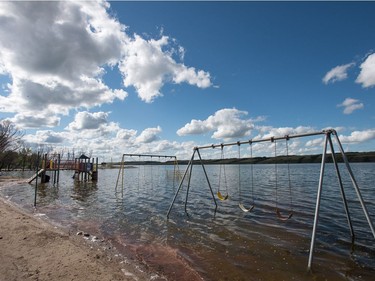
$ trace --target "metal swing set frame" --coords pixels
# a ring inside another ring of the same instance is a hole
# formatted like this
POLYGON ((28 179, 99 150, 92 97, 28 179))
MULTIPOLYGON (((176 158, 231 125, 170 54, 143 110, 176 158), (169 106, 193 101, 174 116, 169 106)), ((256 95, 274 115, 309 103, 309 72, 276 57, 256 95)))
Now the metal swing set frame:
POLYGON ((327 149, 329 144, 332 159, 334 166, 343 203, 352 240, 354 243, 354 232, 352 222, 349 211, 339 167, 335 154, 334 146, 332 140, 332 136, 334 136, 342 157, 344 163, 357 196, 373 236, 375 237, 375 230, 359 188, 343 148, 336 131, 332 129, 315 132, 302 134, 290 135, 253 140, 236 142, 230 143, 216 144, 204 146, 194 147, 193 153, 184 173, 167 214, 167 219, 169 219, 170 213, 178 195, 182 188, 183 182, 188 174, 188 179, 185 203, 185 213, 187 213, 187 207, 192 171, 193 167, 197 161, 194 161, 197 154, 199 162, 203 170, 211 195, 215 205, 215 212, 217 211, 218 205, 214 195, 210 181, 202 158, 199 150, 205 149, 245 144, 249 144, 264 142, 273 142, 279 140, 287 140, 295 138, 309 137, 314 136, 323 135, 325 136, 324 141, 320 172, 313 225, 307 269, 311 271, 315 244, 316 231, 318 223, 321 197, 323 186, 325 166, 328 154, 327 149))
POLYGON ((137 157, 141 158, 142 157, 151 158, 156 158, 160 160, 161 158, 168 159, 173 159, 174 166, 173 173, 173 187, 175 184, 175 180, 176 176, 179 177, 179 169, 177 157, 173 155, 168 155, 148 154, 142 154, 124 153, 122 156, 121 162, 117 178, 115 189, 117 193, 119 182, 121 177, 121 189, 123 192, 124 186, 124 172, 126 164, 125 157, 129 156, 130 157, 137 157))

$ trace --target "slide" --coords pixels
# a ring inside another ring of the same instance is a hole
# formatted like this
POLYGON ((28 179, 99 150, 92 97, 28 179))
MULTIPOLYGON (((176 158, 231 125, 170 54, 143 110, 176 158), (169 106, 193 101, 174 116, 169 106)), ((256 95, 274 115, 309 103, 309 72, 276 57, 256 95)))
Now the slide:
POLYGON ((28 183, 30 183, 38 176, 43 172, 44 172, 44 169, 40 169, 38 172, 29 179, 28 178, 28 183))

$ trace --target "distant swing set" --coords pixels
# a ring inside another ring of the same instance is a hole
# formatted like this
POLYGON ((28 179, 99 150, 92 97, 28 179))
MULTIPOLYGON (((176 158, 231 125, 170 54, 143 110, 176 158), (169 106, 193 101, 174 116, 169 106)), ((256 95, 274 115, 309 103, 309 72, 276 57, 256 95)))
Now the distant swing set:
MULTIPOLYGON (((293 217, 292 187, 291 183, 289 161, 289 150, 288 143, 290 139, 308 137, 321 135, 325 136, 321 163, 314 218, 308 263, 308 270, 311 269, 315 244, 315 240, 320 208, 321 194, 323 186, 324 174, 327 157, 327 149, 329 144, 330 153, 334 166, 345 210, 352 241, 354 241, 354 232, 352 223, 344 190, 339 167, 335 154, 334 146, 332 140, 332 135, 336 141, 346 168, 369 226, 375 239, 375 230, 359 188, 336 131, 332 129, 316 132, 276 137, 252 140, 218 144, 196 147, 193 149, 193 153, 184 173, 167 213, 167 218, 169 218, 172 209, 177 197, 181 190, 186 176, 188 181, 186 193, 185 206, 185 213, 187 213, 187 206, 193 167, 197 162, 202 167, 207 184, 213 201, 215 205, 215 212, 217 211, 218 205, 200 151, 206 149, 221 148, 219 167, 219 183, 216 195, 220 201, 225 201, 229 199, 227 182, 224 159, 225 159, 224 151, 224 147, 238 145, 238 160, 241 161, 240 146, 245 144, 250 146, 250 156, 253 160, 253 143, 271 142, 274 146, 274 151, 275 161, 274 165, 275 175, 275 211, 278 219, 282 221, 287 221, 293 217), (278 206, 279 188, 277 156, 277 147, 276 143, 285 139, 287 164, 287 178, 290 201, 290 206, 287 214, 283 214, 278 206), (194 160, 197 155, 199 160, 194 160)), ((254 197, 254 182, 253 161, 250 164, 250 176, 252 199, 252 203, 245 207, 246 205, 242 198, 241 175, 240 164, 238 164, 238 176, 239 208, 244 212, 250 212, 255 208, 254 197)))
MULTIPOLYGON (((124 153, 121 160, 117 179, 116 184, 115 191, 118 192, 120 187, 122 192, 124 189, 125 169, 130 167, 132 165, 166 165, 166 163, 161 162, 162 159, 166 160, 170 158, 173 163, 173 186, 175 185, 175 181, 180 178, 180 169, 179 171, 178 161, 176 156, 167 155, 149 154, 142 154, 124 153), (132 161, 127 161, 125 157, 130 157, 132 161), (138 161, 133 158, 134 157, 138 157, 138 161), (141 159, 146 159, 145 161, 141 161, 141 159), (151 159, 151 162, 146 160, 151 159), (158 159, 154 162, 153 159, 158 159)), ((152 177, 152 170, 151 175, 152 177)), ((139 172, 138 175, 139 178, 139 172)))

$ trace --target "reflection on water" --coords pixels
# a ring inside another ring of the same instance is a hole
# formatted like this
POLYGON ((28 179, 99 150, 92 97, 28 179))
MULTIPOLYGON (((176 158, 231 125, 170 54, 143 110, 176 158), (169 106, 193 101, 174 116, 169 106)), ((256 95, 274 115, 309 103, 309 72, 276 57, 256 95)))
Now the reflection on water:
MULTIPOLYGON (((140 166, 130 169, 125 169, 124 186, 115 191, 118 170, 99 170, 99 182, 74 182, 69 171, 61 171, 59 185, 45 184, 38 187, 38 212, 47 214, 50 219, 72 228, 89 228, 113 240, 120 245, 137 245, 137 253, 150 260, 150 249, 165 254, 160 247, 185 258, 205 280, 308 280, 317 279, 370 280, 375 272, 375 242, 347 173, 343 171, 342 176, 356 238, 354 247, 352 247, 350 233, 335 172, 332 165, 327 165, 325 174, 313 267, 314 273, 306 273, 320 168, 320 164, 300 164, 290 165, 290 181, 292 192, 290 197, 287 165, 279 164, 276 175, 274 165, 240 165, 227 165, 226 170, 228 201, 218 201, 217 212, 201 166, 193 167, 187 207, 188 216, 184 213, 187 182, 184 183, 171 212, 170 219, 166 221, 166 214, 177 188, 177 183, 171 175, 171 166, 140 166), (275 210, 276 203, 284 215, 293 210, 293 217, 286 221, 278 220, 275 210), (255 205, 251 212, 245 213, 237 206, 241 202, 246 206, 255 205), (147 249, 141 245, 149 245, 147 249)), ((373 222, 375 217, 375 164, 351 164, 373 222)), ((1 189, 0 193, 26 208, 32 209, 34 186, 25 184, 1 189)), ((219 165, 208 165, 206 168, 214 193, 219 189, 219 165)))

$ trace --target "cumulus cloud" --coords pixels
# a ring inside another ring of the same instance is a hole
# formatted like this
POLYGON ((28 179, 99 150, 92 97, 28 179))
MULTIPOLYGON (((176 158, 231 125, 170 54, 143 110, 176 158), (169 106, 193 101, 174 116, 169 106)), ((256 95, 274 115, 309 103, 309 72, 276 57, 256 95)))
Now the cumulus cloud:
POLYGON ((322 79, 324 84, 333 83, 339 81, 345 80, 348 77, 347 72, 349 68, 355 65, 355 63, 350 63, 348 64, 337 66, 333 68, 329 71, 326 74, 322 79))
POLYGON ((355 110, 362 109, 364 106, 364 104, 359 101, 359 100, 351 98, 346 98, 342 103, 337 105, 339 107, 344 107, 343 113, 346 114, 350 114, 354 112, 355 110))
POLYGON ((6 112, 14 112, 24 116, 17 121, 26 120, 26 117, 39 113, 38 123, 30 124, 25 123, 26 126, 36 126, 51 125, 51 122, 43 123, 42 121, 53 115, 68 114, 70 108, 89 107, 112 102, 116 99, 124 99, 127 95, 124 90, 111 89, 101 81, 101 76, 104 72, 104 67, 113 65, 122 54, 122 46, 127 39, 124 33, 125 27, 107 14, 108 3, 99 1, 79 2, 68 1, 36 2, 9 2, 0 2, 0 57, 1 73, 8 75, 11 79, 12 83, 8 85, 9 96, 0 95, 0 110, 6 112))
POLYGON ((375 53, 369 55, 364 62, 360 65, 361 70, 356 80, 357 83, 362 84, 362 87, 367 88, 367 87, 371 87, 375 85, 375 53))
POLYGON ((82 111, 77 113, 73 122, 68 125, 67 129, 70 130, 87 130, 98 129, 102 124, 106 124, 107 123, 108 113, 103 112, 99 112, 91 113, 86 111, 82 111))
POLYGON ((160 126, 159 126, 155 128, 148 128, 141 132, 141 134, 136 138, 136 142, 139 143, 150 143, 155 141, 159 139, 158 134, 160 134, 162 130, 160 126))
POLYGON ((194 119, 183 127, 178 130, 177 133, 179 136, 192 135, 203 134, 213 132, 211 137, 217 139, 222 139, 226 140, 234 138, 241 138, 250 135, 251 131, 254 126, 254 120, 242 118, 248 114, 246 111, 241 111, 234 108, 230 109, 226 108, 219 110, 205 120, 196 120, 194 119))
MULTIPOLYGON (((162 96, 161 89, 165 82, 172 80, 174 83, 179 84, 183 82, 202 88, 206 88, 211 86, 210 73, 201 70, 197 71, 192 67, 188 67, 183 64, 176 62, 171 55, 172 51, 167 52, 162 49, 168 47, 170 39, 166 36, 162 36, 159 40, 146 40, 136 34, 133 40, 129 41, 125 48, 126 54, 124 58, 120 63, 119 68, 124 77, 123 81, 125 86, 133 86, 137 91, 140 98, 146 102, 151 102, 157 97, 162 96)), ((178 48, 178 52, 184 52, 184 49, 178 48)))
POLYGON ((183 58, 185 52, 184 48, 175 44, 175 40, 162 36, 158 39, 145 40, 137 34, 130 36, 126 33, 126 27, 108 13, 110 6, 108 2, 100 0, 96 1, 52 1, 48 2, 30 1, 0 1, 0 75, 7 76, 10 81, 0 92, 0 111, 17 114, 18 124, 27 127, 53 126, 59 123, 61 115, 68 115, 71 109, 90 108, 119 100, 124 100, 128 94, 124 89, 114 89, 107 85, 103 79, 106 69, 118 70, 123 76, 125 87, 134 87, 142 100, 149 102, 162 95, 161 88, 166 82, 179 83, 186 83, 203 88, 211 86, 210 73, 176 62, 173 56, 183 58), (36 122, 27 121, 28 117, 38 114, 36 122))
POLYGON ((288 135, 295 135, 316 132, 316 131, 313 127, 305 126, 298 126, 294 128, 292 127, 280 127, 276 128, 267 126, 263 126, 261 127, 257 127, 259 134, 256 138, 260 139, 265 138, 275 137, 280 137, 288 135))
POLYGON ((48 115, 40 114, 32 114, 18 113, 12 118, 10 118, 10 121, 15 124, 22 124, 23 129, 24 128, 39 128, 41 124, 48 127, 53 127, 58 126, 60 122, 60 118, 57 117, 52 114, 48 115))
POLYGON ((39 145, 43 144, 44 145, 56 145, 61 144, 66 140, 66 136, 65 133, 50 131, 52 130, 39 130, 33 135, 29 134, 24 137, 25 142, 30 144, 39 145))
POLYGON ((117 139, 126 140, 130 140, 130 139, 135 137, 137 133, 137 131, 132 129, 121 129, 117 132, 116 137, 117 139))
POLYGON ((339 138, 341 142, 346 143, 359 143, 366 142, 371 140, 375 140, 375 129, 367 129, 369 130, 358 131, 354 131, 348 136, 340 135, 339 138))

